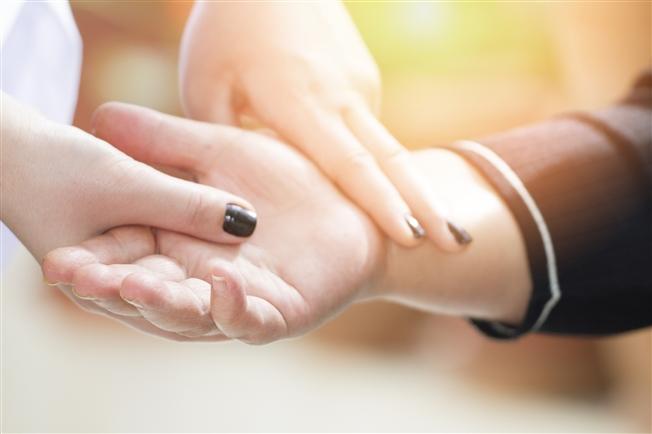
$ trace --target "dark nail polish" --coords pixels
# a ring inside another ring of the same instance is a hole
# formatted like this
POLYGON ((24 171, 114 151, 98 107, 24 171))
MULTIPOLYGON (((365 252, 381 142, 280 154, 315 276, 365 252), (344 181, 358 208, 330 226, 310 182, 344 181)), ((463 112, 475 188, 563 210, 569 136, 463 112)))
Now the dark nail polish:
POLYGON ((412 231, 414 238, 418 239, 424 237, 426 233, 424 229, 421 225, 417 219, 410 214, 406 214, 404 217, 406 222, 412 231))
POLYGON ((466 245, 472 242, 472 238, 466 230, 449 221, 447 222, 447 226, 449 230, 453 235, 457 242, 461 245, 466 245))
POLYGON ((257 222, 257 216, 254 211, 244 208, 236 204, 230 203, 226 207, 223 226, 223 230, 228 233, 240 237, 248 237, 253 233, 257 222))

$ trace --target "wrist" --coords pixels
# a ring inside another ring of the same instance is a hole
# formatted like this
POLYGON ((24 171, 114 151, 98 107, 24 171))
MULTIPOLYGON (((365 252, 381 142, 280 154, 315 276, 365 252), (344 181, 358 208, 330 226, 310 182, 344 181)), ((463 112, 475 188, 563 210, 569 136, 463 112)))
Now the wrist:
POLYGON ((76 128, 52 122, 3 94, 1 179, 2 191, 2 220, 37 259, 53 248, 78 242, 106 228, 104 224, 111 209, 102 193, 107 187, 107 180, 103 175, 102 166, 111 166, 104 157, 119 153, 108 146, 98 146, 93 141, 100 141, 76 128))
POLYGON ((450 219, 468 230, 475 240, 463 252, 455 254, 444 253, 428 242, 412 249, 406 249, 391 243, 386 243, 383 269, 375 285, 374 292, 387 299, 430 311, 517 324, 522 319, 528 302, 531 285, 524 242, 517 224, 509 210, 500 197, 486 181, 470 164, 453 152, 440 149, 413 152, 414 166, 424 174, 436 194, 448 204, 451 211, 450 219))
POLYGON ((366 270, 363 274, 362 284, 357 293, 355 301, 366 301, 383 298, 387 295, 385 291, 388 286, 384 283, 387 279, 386 273, 386 269, 388 258, 388 251, 390 248, 390 241, 363 212, 357 211, 362 221, 362 225, 365 229, 366 237, 367 253, 367 265, 366 270))

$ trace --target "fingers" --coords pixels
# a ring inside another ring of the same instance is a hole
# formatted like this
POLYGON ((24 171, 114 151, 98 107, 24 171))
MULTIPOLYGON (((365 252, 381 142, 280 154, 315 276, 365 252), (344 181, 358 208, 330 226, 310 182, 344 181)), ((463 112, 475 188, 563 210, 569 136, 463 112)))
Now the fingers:
MULTIPOLYGON (((169 176, 150 167, 135 163, 128 169, 124 184, 129 186, 115 199, 122 207, 124 222, 150 225, 188 234, 211 241, 223 243, 239 243, 254 233, 257 217, 252 205, 238 196, 206 186, 169 176)), ((96 110, 93 122, 96 135, 138 160, 150 165, 163 165, 196 173, 207 169, 212 161, 219 157, 219 146, 226 146, 236 140, 237 130, 218 127, 166 115, 146 108, 120 103, 107 103, 96 110)))
POLYGON ((169 115, 145 107, 117 102, 109 102, 98 107, 93 115, 92 124, 95 135, 136 159, 151 165, 161 165, 173 167, 195 173, 212 167, 212 162, 219 158, 220 149, 237 143, 242 132, 235 128, 223 127, 169 115))
POLYGON ((209 314, 210 294, 210 284, 198 279, 186 279, 186 273, 178 263, 169 257, 154 254, 156 247, 151 229, 139 227, 116 228, 77 246, 58 249, 47 255, 44 261, 44 274, 49 281, 71 285, 73 294, 84 302, 91 302, 102 308, 112 316, 122 317, 124 322, 133 320, 139 329, 167 337, 174 333, 184 337, 202 340, 224 340, 209 314), (150 326, 136 318, 145 317, 150 326))
POLYGON ((252 344, 264 344, 287 336, 288 327, 280 311, 265 299, 254 296, 246 295, 244 280, 235 274, 224 269, 216 269, 212 278, 211 305, 210 309, 212 318, 219 329, 225 336, 252 344))
POLYGON ((144 107, 117 102, 109 102, 98 107, 93 114, 92 127, 96 136, 106 141, 136 159, 145 163, 169 166, 193 172, 206 154, 205 148, 211 146, 216 132, 210 125, 191 121, 183 122, 179 119, 144 107))
POLYGON ((192 278, 176 282, 162 279, 153 274, 140 272, 129 275, 122 283, 120 294, 123 299, 137 308, 144 318, 162 330, 178 333, 188 337, 195 337, 219 334, 217 329, 209 314, 210 296, 210 284, 202 280, 192 278))
POLYGON ((232 194, 207 186, 175 178, 143 165, 142 170, 134 174, 130 187, 119 200, 124 206, 121 211, 126 222, 153 226, 191 235, 205 240, 227 244, 234 244, 243 242, 254 233, 257 222, 257 215, 250 203, 232 194))
MULTIPOLYGON (((96 263, 82 267, 74 273, 72 288, 74 295, 81 299, 93 301, 99 306, 112 313, 124 316, 141 316, 141 312, 134 306, 123 299, 121 295, 121 288, 125 279, 130 275, 136 273, 147 273, 159 279, 165 279, 175 281, 181 281, 185 279, 185 273, 180 265, 172 259, 161 255, 149 255, 135 261, 131 264, 112 264, 108 265, 96 263)), ((208 291, 205 298, 208 300, 208 291)))
POLYGON ((315 107, 306 107, 300 115, 302 119, 292 119, 292 124, 284 128, 282 133, 312 158, 329 177, 360 207, 367 212, 370 216, 391 239, 404 246, 414 246, 423 235, 423 229, 417 220, 413 218, 409 207, 376 162, 373 156, 352 133, 339 116, 334 116, 315 107))
POLYGON ((72 285, 72 293, 79 299, 90 301, 112 313, 124 316, 141 316, 136 309, 121 299, 119 292, 123 280, 127 275, 143 269, 138 265, 137 259, 154 253, 156 248, 153 234, 149 228, 131 226, 117 228, 72 247, 57 249, 46 255, 43 265, 44 275, 47 281, 72 285))
POLYGON ((77 246, 59 248, 50 252, 45 256, 42 266, 45 280, 51 284, 72 284, 75 272, 85 266, 98 263, 105 264, 112 264, 117 263, 128 264, 140 258, 155 253, 156 244, 153 234, 149 228, 138 226, 126 226, 113 229, 103 234, 86 241, 77 246))
POLYGON ((77 270, 74 274, 72 285, 72 291, 75 296, 83 300, 93 301, 97 305, 108 311, 117 315, 137 317, 141 316, 138 310, 133 306, 123 300, 120 296, 120 288, 124 279, 129 275, 135 272, 142 270, 138 265, 126 264, 106 265, 97 263, 84 266, 77 270))
POLYGON ((471 241, 470 237, 460 237, 459 233, 452 233, 444 204, 435 197, 425 180, 411 162, 409 153, 365 107, 355 106, 345 113, 344 117, 351 130, 372 154, 384 172, 410 207, 414 215, 424 227, 427 235, 437 246, 446 251, 453 252, 461 250, 465 244, 471 241))

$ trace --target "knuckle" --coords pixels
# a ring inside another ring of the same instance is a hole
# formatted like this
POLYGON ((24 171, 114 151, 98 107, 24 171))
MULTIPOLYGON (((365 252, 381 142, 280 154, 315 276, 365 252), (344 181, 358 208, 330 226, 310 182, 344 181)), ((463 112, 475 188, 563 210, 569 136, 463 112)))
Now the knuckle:
POLYGON ((188 195, 184 209, 185 223, 193 228, 201 227, 207 218, 206 207, 208 206, 208 202, 204 195, 199 191, 193 191, 188 195))
POLYGON ((113 186, 118 187, 126 182, 142 179, 144 177, 148 175, 148 171, 147 166, 141 165, 135 160, 125 157, 117 157, 107 162, 108 170, 113 176, 114 185, 113 186))
POLYGON ((397 144, 390 147, 384 151, 380 159, 382 165, 385 166, 397 165, 404 161, 407 156, 409 155, 406 149, 397 144))
POLYGON ((332 178, 338 183, 345 183, 354 178, 358 172, 373 170, 375 164, 375 160, 371 154, 365 151, 359 151, 354 153, 348 154, 334 162, 332 172, 332 178))

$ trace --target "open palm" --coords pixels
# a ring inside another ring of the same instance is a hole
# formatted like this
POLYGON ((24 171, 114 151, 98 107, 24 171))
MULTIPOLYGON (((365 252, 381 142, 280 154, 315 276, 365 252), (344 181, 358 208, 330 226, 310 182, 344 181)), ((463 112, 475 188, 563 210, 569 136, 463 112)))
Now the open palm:
POLYGON ((180 170, 201 183, 220 188, 248 199, 258 211, 258 227, 249 242, 236 246, 213 244, 177 233, 148 227, 121 227, 79 245, 55 250, 45 258, 44 271, 48 280, 72 285, 77 296, 92 300, 115 316, 142 329, 169 337, 181 336, 215 340, 232 338, 254 343, 262 343, 303 333, 316 326, 355 299, 364 296, 364 284, 372 279, 380 264, 382 244, 379 234, 367 217, 341 195, 312 163, 292 149, 269 137, 233 128, 172 117, 139 107, 110 102, 97 110, 94 121, 97 135, 133 157, 146 163, 180 170))

